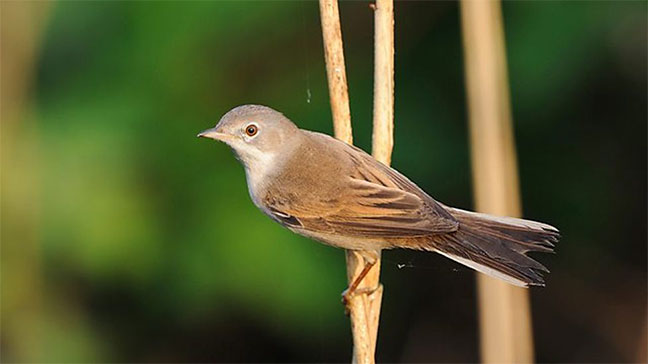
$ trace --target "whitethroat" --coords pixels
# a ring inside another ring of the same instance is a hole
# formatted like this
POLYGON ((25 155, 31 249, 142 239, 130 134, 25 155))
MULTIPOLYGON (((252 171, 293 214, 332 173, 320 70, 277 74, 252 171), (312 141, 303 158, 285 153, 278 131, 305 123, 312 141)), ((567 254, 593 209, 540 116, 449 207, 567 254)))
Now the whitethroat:
POLYGON ((403 248, 436 252, 480 272, 518 286, 544 286, 542 272, 549 272, 544 266, 525 254, 529 252, 551 252, 559 238, 559 231, 550 225, 528 220, 477 213, 449 207, 435 200, 398 171, 378 161, 360 149, 323 134, 300 129, 281 113, 266 106, 244 105, 235 108, 225 114, 214 128, 203 131, 197 136, 214 139, 228 144, 245 168, 249 193, 254 204, 272 219, 296 233, 336 247, 360 251, 365 260, 365 266, 361 273, 345 292, 345 299, 349 298, 376 261, 382 249, 403 248))

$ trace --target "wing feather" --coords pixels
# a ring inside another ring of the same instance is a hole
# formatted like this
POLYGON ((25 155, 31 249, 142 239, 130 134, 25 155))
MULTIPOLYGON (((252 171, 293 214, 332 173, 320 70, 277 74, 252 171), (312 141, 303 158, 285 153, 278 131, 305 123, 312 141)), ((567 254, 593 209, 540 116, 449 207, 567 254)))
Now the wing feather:
POLYGON ((459 223, 443 207, 400 173, 379 162, 355 147, 350 147, 345 149, 352 162, 350 173, 346 175, 336 198, 303 198, 291 195, 277 198, 276 194, 265 202, 275 220, 289 227, 320 233, 331 233, 349 236, 387 238, 422 236, 456 231, 459 223))

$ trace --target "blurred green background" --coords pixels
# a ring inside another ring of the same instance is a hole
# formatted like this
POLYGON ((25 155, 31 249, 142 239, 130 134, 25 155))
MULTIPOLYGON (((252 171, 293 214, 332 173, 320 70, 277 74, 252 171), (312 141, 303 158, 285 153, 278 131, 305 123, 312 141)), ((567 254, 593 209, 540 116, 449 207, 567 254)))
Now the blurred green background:
MULTIPOLYGON (((265 218, 248 199, 243 170, 224 145, 194 138, 197 132, 211 126, 230 108, 245 103, 262 103, 282 111, 303 128, 332 133, 317 3, 304 1, 122 2, 2 2, 2 361, 7 362, 90 362, 349 361, 351 352, 350 330, 338 298, 346 283, 343 252, 300 238, 265 218)), ((537 359, 542 362, 633 362, 646 360, 646 164, 646 32, 646 1, 523 2, 503 3, 513 112, 525 217, 552 223, 564 234, 556 254, 539 257, 551 270, 546 288, 531 290, 537 359)), ((471 180, 458 3, 457 2, 396 2, 395 148, 392 164, 443 203, 471 209, 471 180)), ((396 251, 384 253, 383 279, 385 291, 377 354, 379 362, 474 362, 479 360, 474 273, 435 254, 396 251)), ((356 144, 366 150, 370 148, 373 56, 373 15, 366 2, 342 2, 341 13, 356 144)))

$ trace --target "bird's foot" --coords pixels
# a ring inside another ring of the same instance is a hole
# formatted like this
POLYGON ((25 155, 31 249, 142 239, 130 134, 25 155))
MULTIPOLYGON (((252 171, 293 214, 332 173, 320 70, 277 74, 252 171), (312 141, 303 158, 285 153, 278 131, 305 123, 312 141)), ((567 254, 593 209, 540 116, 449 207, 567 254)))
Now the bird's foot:
POLYGON ((350 315, 350 309, 351 301, 354 297, 358 296, 363 295, 371 296, 378 291, 382 291, 383 286, 379 283, 377 286, 372 288, 370 287, 357 288, 353 289, 350 287, 344 290, 341 295, 342 297, 341 302, 345 308, 345 315, 348 316, 350 315))

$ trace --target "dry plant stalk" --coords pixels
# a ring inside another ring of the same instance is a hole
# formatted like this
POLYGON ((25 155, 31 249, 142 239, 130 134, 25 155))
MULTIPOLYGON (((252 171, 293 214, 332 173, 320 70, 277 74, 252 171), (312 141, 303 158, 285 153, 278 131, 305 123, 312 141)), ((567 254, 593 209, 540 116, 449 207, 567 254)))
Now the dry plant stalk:
MULTIPOLYGON (((375 36, 374 43, 374 93, 373 118, 372 154, 379 161, 387 165, 390 165, 393 146, 394 75, 394 23, 393 0, 377 0, 374 7, 375 36)), ((373 351, 371 359, 375 358, 375 353, 383 289, 379 282, 380 266, 379 260, 363 282, 369 289, 379 287, 371 296, 367 297, 369 310, 367 314, 370 327, 373 351)))
POLYGON ((36 64, 45 22, 52 7, 48 2, 17 2, 1 1, 0 6, 0 63, 2 67, 2 92, 0 98, 1 133, 2 197, 1 203, 3 226, 1 239, 3 243, 0 264, 3 276, 12 278, 3 282, 2 292, 12 292, 3 296, 0 315, 3 319, 2 326, 2 335, 8 347, 4 358, 4 362, 38 362, 43 360, 44 336, 40 325, 46 303, 43 297, 43 278, 40 239, 39 232, 41 228, 40 201, 42 186, 41 168, 42 164, 38 130, 28 116, 30 91, 36 71, 36 64))
MULTIPOLYGON (((515 152, 510 107, 503 27, 500 2, 496 0, 464 0, 460 2, 470 126, 471 153, 476 210, 497 215, 520 216, 521 211, 515 152)), ((533 361, 533 345, 528 290, 512 286, 482 274, 477 274, 480 320, 481 356, 484 363, 529 363, 533 361)))
MULTIPOLYGON (((337 0, 320 0, 319 2, 328 82, 335 137, 349 144, 353 142, 349 107, 348 90, 344 60, 343 47, 337 0)), ((353 361, 359 363, 371 362, 371 337, 369 333, 364 302, 362 295, 358 295, 349 301, 348 306, 351 322, 354 345, 353 361)), ((363 258, 353 251, 347 251, 347 272, 350 283, 357 276, 362 268, 363 258)))
POLYGON ((374 7, 375 25, 374 64, 374 94, 372 152, 373 156, 379 161, 385 164, 390 165, 393 145, 394 64, 394 29, 393 0, 377 0, 374 7))
MULTIPOLYGON (((375 7, 376 36, 375 41, 375 59, 374 116, 373 154, 380 161, 389 165, 393 141, 393 0, 378 0, 375 7)), ((352 134, 342 39, 337 0, 319 0, 330 98, 336 137, 352 145, 352 134)), ((358 286, 360 292, 366 287, 373 293, 367 294, 358 294, 352 297, 348 305, 354 342, 353 363, 374 363, 375 352, 382 294, 382 286, 379 282, 380 259, 358 286)), ((346 251, 348 283, 353 282, 366 263, 359 253, 352 251, 346 251)))
POLYGON ((325 58, 331 107, 333 120, 335 137, 349 144, 353 143, 346 72, 345 68, 343 46, 339 16, 338 4, 336 0, 320 0, 319 3, 323 37, 325 58))

